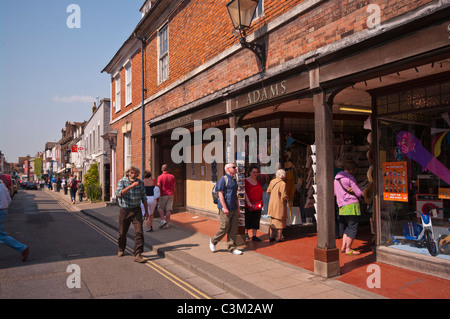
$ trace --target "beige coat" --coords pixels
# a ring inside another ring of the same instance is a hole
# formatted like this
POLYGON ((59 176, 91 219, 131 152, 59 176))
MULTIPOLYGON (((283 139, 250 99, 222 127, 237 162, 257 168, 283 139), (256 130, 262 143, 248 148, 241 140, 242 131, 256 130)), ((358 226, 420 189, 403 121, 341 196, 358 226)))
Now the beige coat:
POLYGON ((286 190, 286 184, 283 180, 279 178, 274 178, 270 183, 266 192, 270 194, 269 206, 268 209, 271 220, 271 225, 278 229, 285 228, 286 226, 287 212, 287 208, 286 204, 289 197, 286 190))

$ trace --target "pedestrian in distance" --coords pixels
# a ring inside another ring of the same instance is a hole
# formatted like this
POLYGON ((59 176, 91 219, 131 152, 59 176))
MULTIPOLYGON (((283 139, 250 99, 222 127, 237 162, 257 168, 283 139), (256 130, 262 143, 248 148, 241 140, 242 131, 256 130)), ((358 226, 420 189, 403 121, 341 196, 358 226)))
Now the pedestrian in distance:
POLYGON ((164 164, 161 169, 162 173, 157 180, 157 185, 160 191, 159 207, 159 211, 161 222, 159 228, 161 229, 169 227, 169 223, 171 214, 173 208, 173 204, 175 189, 176 181, 174 175, 170 174, 168 165, 164 164))
POLYGON ((358 186, 355 178, 353 175, 356 171, 357 166, 355 161, 346 161, 344 165, 344 170, 336 174, 334 181, 334 191, 339 209, 339 215, 344 217, 346 225, 343 236, 342 243, 341 252, 347 255, 360 255, 360 251, 355 251, 351 248, 353 241, 356 237, 358 229, 361 212, 359 200, 362 196, 362 192, 358 186))
POLYGON ((62 180, 62 185, 65 196, 66 194, 67 196, 68 190, 67 180, 64 176, 62 180))
POLYGON ((118 200, 118 204, 120 208, 119 213, 119 224, 118 247, 118 256, 120 257, 124 256, 126 246, 127 234, 130 224, 133 224, 134 232, 134 261, 136 262, 145 263, 146 261, 142 256, 144 245, 143 222, 143 218, 140 204, 143 203, 145 211, 144 218, 148 218, 148 207, 146 194, 144 184, 144 182, 138 178, 140 171, 137 167, 131 166, 126 172, 124 177, 118 181, 118 185, 116 191, 116 195, 118 200))
POLYGON ((268 209, 270 217, 269 236, 270 241, 273 242, 273 241, 280 242, 285 240, 282 234, 285 227, 286 229, 287 211, 287 202, 289 199, 289 195, 287 194, 285 181, 286 177, 286 173, 283 169, 279 169, 276 173, 274 179, 270 183, 266 192, 270 194, 269 206, 268 209))
POLYGON ((75 204, 76 202, 76 196, 78 184, 78 181, 75 176, 74 176, 70 178, 68 182, 68 186, 70 190, 70 195, 72 203, 75 204))
POLYGON ((84 185, 81 179, 80 180, 77 186, 78 194, 79 198, 79 202, 81 203, 83 199, 85 188, 84 190, 84 185))
POLYGON ((256 166, 251 166, 249 170, 249 176, 245 180, 245 221, 246 239, 250 239, 248 232, 252 229, 252 241, 260 242, 262 240, 256 236, 257 231, 260 227, 261 212, 263 205, 263 198, 262 200, 263 189, 261 184, 258 179, 259 171, 256 166))
MULTIPOLYGON (((152 175, 150 171, 145 170, 143 175, 144 179, 143 180, 146 193, 147 202, 149 213, 149 215, 146 219, 147 232, 153 231, 153 226, 152 228, 153 222, 154 212, 158 202, 160 195, 160 191, 154 179, 151 179, 152 175)), ((141 207, 143 217, 145 214, 145 208, 142 202, 141 207)))
POLYGON ((225 164, 225 175, 217 182, 216 187, 218 194, 219 200, 217 205, 219 212, 220 225, 217 232, 210 240, 210 250, 215 253, 217 243, 227 234, 228 248, 229 252, 235 255, 241 255, 242 251, 237 248, 236 240, 239 223, 239 204, 237 195, 238 185, 234 177, 236 174, 236 165, 232 163, 225 164))
POLYGON ((4 229, 4 222, 6 218, 8 213, 8 209, 11 202, 11 198, 8 190, 0 179, 0 243, 4 243, 14 249, 22 255, 22 261, 26 261, 28 257, 30 249, 29 247, 21 243, 12 237, 8 235, 4 229))

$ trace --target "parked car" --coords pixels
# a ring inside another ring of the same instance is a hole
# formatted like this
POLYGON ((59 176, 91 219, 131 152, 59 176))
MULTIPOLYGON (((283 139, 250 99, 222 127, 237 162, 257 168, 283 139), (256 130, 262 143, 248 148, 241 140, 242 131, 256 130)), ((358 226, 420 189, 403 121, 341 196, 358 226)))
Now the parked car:
POLYGON ((11 199, 14 195, 14 191, 12 183, 12 179, 10 175, 8 174, 0 174, 0 178, 8 189, 10 193, 11 199))
POLYGON ((32 182, 27 182, 26 187, 27 191, 29 189, 36 190, 38 189, 36 184, 32 182))

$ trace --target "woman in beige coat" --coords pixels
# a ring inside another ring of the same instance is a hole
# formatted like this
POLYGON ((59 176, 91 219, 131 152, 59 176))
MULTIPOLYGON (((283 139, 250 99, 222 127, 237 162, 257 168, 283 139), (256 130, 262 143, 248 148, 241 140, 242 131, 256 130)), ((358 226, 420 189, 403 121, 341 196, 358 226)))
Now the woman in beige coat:
POLYGON ((284 241, 282 234, 283 229, 286 227, 287 211, 287 201, 289 197, 286 190, 286 184, 284 180, 286 179, 286 172, 281 169, 276 172, 276 178, 271 181, 266 192, 270 194, 269 206, 268 209, 270 216, 271 220, 270 224, 269 233, 270 241, 278 241, 276 242, 284 241), (275 240, 274 234, 275 229, 277 232, 277 237, 275 240))

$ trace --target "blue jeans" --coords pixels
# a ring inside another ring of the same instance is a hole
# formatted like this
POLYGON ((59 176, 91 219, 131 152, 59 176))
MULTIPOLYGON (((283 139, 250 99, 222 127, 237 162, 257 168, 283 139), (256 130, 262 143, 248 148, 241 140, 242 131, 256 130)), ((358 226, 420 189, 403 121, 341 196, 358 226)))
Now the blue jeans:
POLYGON ((0 209, 0 243, 6 244, 7 245, 11 247, 20 253, 23 252, 26 247, 27 246, 19 242, 7 234, 5 230, 4 229, 3 223, 7 216, 8 209, 0 209))

